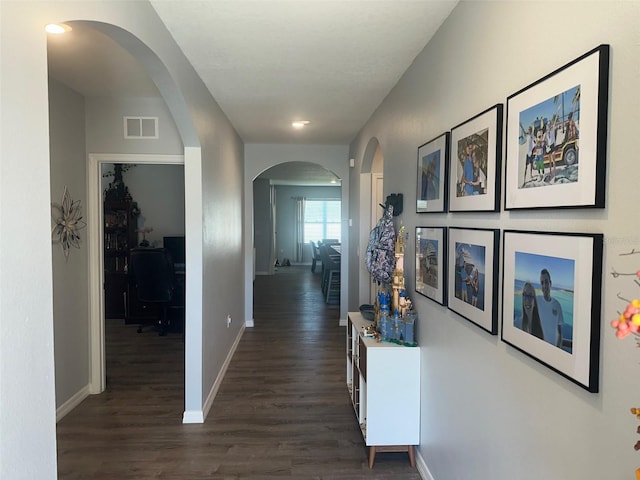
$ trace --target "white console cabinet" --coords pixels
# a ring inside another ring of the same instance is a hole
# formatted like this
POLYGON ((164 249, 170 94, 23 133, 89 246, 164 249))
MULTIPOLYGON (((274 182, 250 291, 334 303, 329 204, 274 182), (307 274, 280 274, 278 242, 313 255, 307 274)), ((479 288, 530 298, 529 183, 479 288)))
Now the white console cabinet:
POLYGON ((357 419, 360 425, 365 443, 369 448, 369 467, 373 468, 376 452, 395 451, 407 451, 411 465, 415 466, 414 446, 419 444, 420 418, 420 349, 386 342, 379 342, 371 337, 364 337, 363 328, 373 323, 365 320, 359 312, 349 312, 348 317, 346 346, 347 358, 347 383, 357 419))

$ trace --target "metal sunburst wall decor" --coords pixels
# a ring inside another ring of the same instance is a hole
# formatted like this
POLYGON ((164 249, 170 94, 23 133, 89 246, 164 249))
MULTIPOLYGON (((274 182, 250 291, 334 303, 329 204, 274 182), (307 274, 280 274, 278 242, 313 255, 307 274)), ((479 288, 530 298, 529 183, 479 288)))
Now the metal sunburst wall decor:
POLYGON ((82 220, 81 209, 81 200, 72 200, 66 185, 63 192, 62 200, 60 204, 52 203, 52 213, 54 224, 52 234, 54 243, 60 243, 65 259, 68 259, 69 253, 71 247, 80 248, 80 237, 77 232, 86 226, 86 222, 82 220))

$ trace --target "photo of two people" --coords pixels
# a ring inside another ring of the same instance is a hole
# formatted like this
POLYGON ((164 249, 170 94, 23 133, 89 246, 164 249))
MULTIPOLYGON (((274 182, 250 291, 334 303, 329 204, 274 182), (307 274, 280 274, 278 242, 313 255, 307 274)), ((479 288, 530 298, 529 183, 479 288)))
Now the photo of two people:
POLYGON ((575 260, 528 253, 515 252, 514 308, 513 317, 515 327, 539 338, 571 354, 573 347, 574 278, 575 266, 575 260))

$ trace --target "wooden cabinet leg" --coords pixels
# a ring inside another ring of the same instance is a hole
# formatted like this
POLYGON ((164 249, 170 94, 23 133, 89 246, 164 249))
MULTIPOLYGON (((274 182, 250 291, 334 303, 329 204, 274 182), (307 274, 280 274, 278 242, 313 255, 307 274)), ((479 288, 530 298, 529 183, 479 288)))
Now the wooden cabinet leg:
POLYGON ((415 458, 415 451, 413 445, 395 445, 391 446, 369 446, 369 468, 372 468, 375 460, 376 452, 407 452, 409 457, 410 464, 413 469, 416 465, 415 458))
POLYGON ((370 446, 369 453, 369 468, 372 469, 374 463, 376 452, 376 447, 374 446, 370 446))
POLYGON ((414 447, 413 445, 409 445, 408 448, 408 453, 411 467, 415 468, 415 458, 414 447))

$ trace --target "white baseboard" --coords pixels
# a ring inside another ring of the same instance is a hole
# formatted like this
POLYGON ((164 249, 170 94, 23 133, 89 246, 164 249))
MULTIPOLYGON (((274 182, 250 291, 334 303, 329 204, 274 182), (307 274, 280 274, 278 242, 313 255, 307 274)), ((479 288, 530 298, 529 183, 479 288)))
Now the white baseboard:
POLYGON ((90 395, 90 389, 89 385, 86 385, 58 408, 56 410, 56 422, 58 422, 63 418, 71 411, 76 407, 86 398, 90 395))
POLYGON ((424 459, 416 449, 416 466, 422 480, 434 480, 434 479, 429 470, 424 459))
POLYGON ((346 328, 347 324, 347 319, 345 318, 340 318, 339 321, 339 326, 345 326, 346 328))
POLYGON ((248 328, 253 328, 254 326, 254 322, 253 317, 252 319, 246 320, 245 321, 245 327, 248 328))
POLYGON ((213 402, 233 356, 241 339, 245 329, 245 324, 240 329, 236 338, 216 379, 204 403, 202 412, 194 411, 185 411, 183 415, 183 423, 204 423, 204 420, 207 416, 212 406, 213 402))
POLYGON ((185 411, 183 414, 183 418, 182 423, 187 424, 204 423, 203 411, 192 410, 190 411, 185 411))

